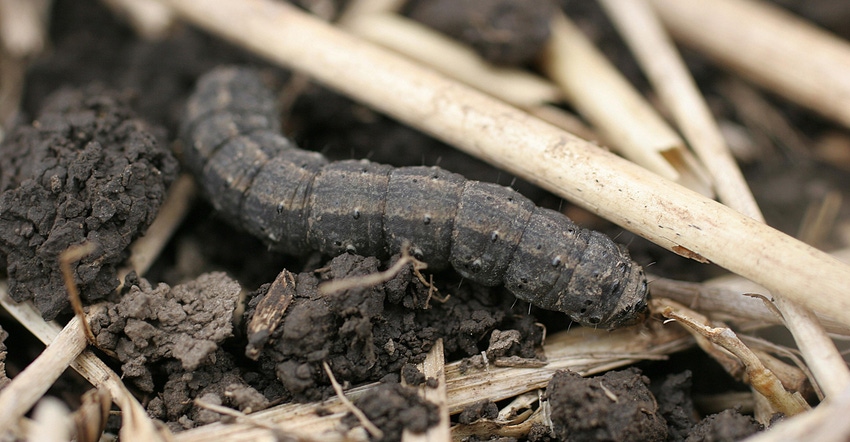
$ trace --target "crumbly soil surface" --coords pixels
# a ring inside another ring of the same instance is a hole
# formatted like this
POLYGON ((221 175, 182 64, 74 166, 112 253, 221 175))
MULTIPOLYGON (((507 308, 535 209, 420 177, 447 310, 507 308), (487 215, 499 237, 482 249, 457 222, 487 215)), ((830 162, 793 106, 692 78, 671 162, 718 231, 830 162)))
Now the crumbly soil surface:
MULTIPOLYGON (((711 266, 697 266, 632 236, 591 215, 566 206, 559 199, 317 85, 301 83, 285 72, 186 25, 162 41, 144 41, 95 0, 56 0, 51 21, 51 50, 32 62, 27 77, 22 116, 0 146, 0 248, 13 297, 33 300, 46 318, 67 319, 67 301, 56 261, 61 250, 87 239, 99 242, 97 252, 75 264, 75 277, 86 303, 109 297, 106 312, 93 321, 99 347, 138 394, 149 413, 175 432, 221 420, 221 416, 192 401, 227 406, 247 413, 285 402, 321 400, 335 395, 321 363, 326 362, 339 382, 347 387, 375 381, 383 385, 355 403, 384 433, 384 440, 398 440, 404 428, 420 433, 437 421, 436 407, 417 398, 408 385, 430 384, 414 367, 441 337, 448 361, 506 357, 537 358, 544 332, 552 333, 572 326, 563 316, 530 308, 502 289, 476 286, 450 272, 434 274, 435 293, 407 267, 385 283, 322 295, 317 289, 323 282, 375 273, 393 264, 355 255, 295 257, 272 253, 258 240, 233 227, 202 200, 195 201, 189 215, 145 279, 130 278, 120 296, 109 296, 116 287, 115 269, 128 257, 127 246, 148 227, 179 168, 181 150, 177 130, 182 109, 197 77, 218 64, 257 65, 271 82, 295 95, 285 100, 282 127, 302 147, 323 152, 331 159, 363 158, 396 165, 437 165, 475 179, 509 184, 539 204, 578 215, 580 223, 618 236, 640 264, 654 263, 652 272, 679 279, 701 280, 718 271, 711 266), (286 267, 296 282, 287 307, 262 336, 249 327, 277 275, 286 267), (260 349, 253 358, 246 354, 250 344, 260 349)), ((692 390, 703 392, 705 379, 724 378, 711 386, 714 394, 742 388, 703 358, 672 358, 587 379, 564 371, 554 376, 546 391, 553 427, 535 426, 524 440, 738 440, 760 429, 751 418, 731 409, 706 418, 694 403, 692 390)), ((501 63, 525 65, 548 32, 541 24, 552 7, 565 7, 604 47, 620 45, 588 2, 493 1, 478 11, 468 9, 469 2, 412 2, 404 12, 427 23, 448 23, 438 13, 488 25, 471 33, 446 28, 439 30, 464 41, 501 63), (495 17, 518 8, 511 21, 473 16, 495 17)), ((809 158, 776 155, 771 163, 753 164, 748 171, 771 224, 792 231, 800 222, 788 213, 802 213, 798 205, 832 189, 847 189, 845 176, 809 158), (787 172, 789 162, 819 178, 813 186, 795 187, 787 172)), ((27 365, 31 352, 3 342, 0 330, 0 389, 4 382, 4 364, 14 374, 27 365)), ((485 398, 451 419, 466 424, 496 417, 501 404, 485 398)), ((697 79, 710 95, 719 73, 696 59, 697 79)), ((640 85, 642 81, 622 48, 612 52, 620 68, 640 85)), ((814 137, 825 124, 801 117, 808 136, 814 137)), ((734 121, 736 117, 716 95, 711 96, 720 113, 734 121)), ((58 385, 76 384, 79 392, 88 387, 75 377, 58 385)), ((352 415, 343 421, 354 428, 359 422, 352 415)), ((12 320, 0 316, 3 327, 12 320)))
POLYGON ((70 246, 86 242, 95 243, 95 251, 73 266, 74 276, 84 299, 90 302, 104 298, 117 287, 116 268, 128 258, 127 248, 131 241, 140 236, 155 217, 169 185, 177 175, 177 164, 165 140, 165 132, 136 117, 125 97, 95 85, 79 89, 64 89, 48 96, 33 123, 18 125, 0 145, 0 253, 5 258, 11 297, 17 301, 32 300, 45 319, 52 319, 69 306, 58 264, 58 256, 70 246))

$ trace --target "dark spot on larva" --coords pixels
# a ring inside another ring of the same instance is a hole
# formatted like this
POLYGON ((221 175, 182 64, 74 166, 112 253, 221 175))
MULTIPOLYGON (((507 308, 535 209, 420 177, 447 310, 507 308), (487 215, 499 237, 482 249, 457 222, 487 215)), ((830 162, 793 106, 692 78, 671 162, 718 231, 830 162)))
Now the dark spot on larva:
POLYGON ((470 267, 471 271, 476 273, 480 271, 482 267, 482 262, 480 258, 476 259, 472 262, 470 267))
POLYGON ((342 242, 340 241, 334 241, 334 245, 337 247, 341 247, 342 246, 342 242))
POLYGON ((353 254, 356 254, 357 250, 355 246, 351 244, 348 244, 346 247, 346 252, 353 254))
POLYGON ((497 231, 492 231, 490 237, 491 242, 495 242, 498 241, 499 237, 499 232, 497 231))
POLYGON ((361 215, 361 213, 359 209, 355 209, 353 214, 353 218, 355 219, 359 219, 361 215))
POLYGON ((418 260, 422 260, 424 256, 424 255, 423 251, 419 248, 414 248, 411 253, 413 257, 417 259, 418 260))
POLYGON ((282 214, 283 212, 284 206, 283 202, 281 202, 277 205, 276 209, 278 214, 282 214))
POLYGON ((425 214, 423 218, 423 223, 426 225, 430 224, 432 220, 432 218, 430 214, 425 214))
POLYGON ((536 247, 536 250, 541 250, 542 248, 542 244, 538 244, 536 247))
POLYGON ((561 264, 562 260, 562 258, 559 254, 552 259, 551 264, 554 267, 556 267, 561 264))

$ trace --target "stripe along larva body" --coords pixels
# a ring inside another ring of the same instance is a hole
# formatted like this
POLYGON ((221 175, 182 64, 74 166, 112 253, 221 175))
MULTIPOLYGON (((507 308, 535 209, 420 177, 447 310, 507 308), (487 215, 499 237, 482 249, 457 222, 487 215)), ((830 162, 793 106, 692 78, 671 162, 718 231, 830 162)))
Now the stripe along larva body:
POLYGON ((504 186, 468 180, 437 167, 393 167, 360 160, 329 163, 321 154, 301 150, 280 134, 273 94, 265 88, 255 71, 237 68, 221 68, 203 76, 188 103, 183 132, 186 147, 185 160, 218 210, 276 249, 293 254, 314 250, 333 256, 348 252, 385 257, 398 252, 405 241, 411 245, 412 254, 437 270, 451 265, 463 276, 484 285, 505 285, 515 296, 541 308, 563 312, 579 323, 601 327, 616 327, 632 323, 646 311, 647 285, 642 269, 608 237, 596 232, 580 228, 558 212, 536 207, 530 200, 504 186))

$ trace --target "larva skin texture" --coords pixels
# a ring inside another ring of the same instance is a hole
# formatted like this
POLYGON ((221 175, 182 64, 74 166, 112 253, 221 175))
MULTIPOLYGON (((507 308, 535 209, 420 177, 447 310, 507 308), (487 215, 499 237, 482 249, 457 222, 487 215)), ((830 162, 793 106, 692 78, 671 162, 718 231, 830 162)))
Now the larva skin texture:
POLYGON ((219 68, 201 78, 188 103, 182 133, 185 145, 185 160, 216 208, 247 231, 266 241, 272 248, 295 255, 315 249, 331 257, 348 252, 385 258, 400 251, 403 243, 410 243, 412 254, 436 270, 450 266, 466 278, 487 286, 504 284, 515 296, 541 308, 563 312, 576 322, 590 326, 611 328, 631 324, 646 315, 647 284, 642 268, 606 235, 580 228, 558 212, 536 207, 531 201, 507 187, 470 180, 436 167, 395 167, 364 161, 342 161, 330 163, 320 154, 299 149, 281 135, 273 94, 266 89, 256 72, 241 68, 219 68))

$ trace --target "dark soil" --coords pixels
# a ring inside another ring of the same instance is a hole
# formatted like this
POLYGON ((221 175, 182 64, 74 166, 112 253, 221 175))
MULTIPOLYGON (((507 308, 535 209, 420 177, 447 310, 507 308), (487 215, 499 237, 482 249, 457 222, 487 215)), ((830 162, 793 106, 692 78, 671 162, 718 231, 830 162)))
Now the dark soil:
POLYGON ((659 414, 657 401, 648 389, 649 379, 641 375, 637 369, 628 369, 621 371, 612 371, 600 376, 589 378, 584 378, 574 372, 560 371, 555 374, 546 389, 546 393, 551 409, 551 418, 554 434, 562 440, 579 441, 663 441, 667 439, 667 429, 665 419, 659 414))
MULTIPOLYGON (((380 380, 383 385, 356 403, 390 440, 397 440, 403 428, 422 432, 436 421, 435 409, 400 384, 430 383, 412 364, 421 362, 436 340, 442 337, 449 361, 486 353, 489 361, 504 357, 537 358, 544 326, 551 333, 571 326, 561 315, 530 308, 503 290, 476 286, 450 272, 435 274, 436 295, 406 269, 386 283, 323 296, 316 289, 323 281, 373 273, 393 263, 347 254, 326 263, 320 256, 288 257, 269 252, 259 241, 225 223, 206 203, 200 200, 147 277, 155 283, 135 279, 93 324, 101 350, 114 356, 127 383, 139 392, 149 413, 176 431, 220 420, 221 416, 192 404, 195 399, 251 412, 285 401, 326 399, 334 394, 321 364, 326 361, 344 387, 380 380), (244 356, 249 340, 248 326, 271 283, 285 266, 296 276, 291 302, 258 345, 257 361, 244 356), (246 312, 232 324, 241 289, 249 293, 246 312), (211 270, 226 271, 235 281, 220 273, 198 276, 211 270)), ((56 0, 51 21, 51 51, 35 61, 28 72, 22 124, 7 134, 0 156, 0 253, 4 256, 12 294, 18 299, 32 299, 48 319, 65 312, 67 301, 55 260, 67 246, 87 239, 99 241, 98 250, 75 266, 75 278, 87 303, 106 297, 116 288, 115 268, 127 258, 126 246, 149 225, 177 168, 169 149, 180 155, 177 130, 186 99, 199 75, 220 64, 252 64, 281 87, 291 86, 289 73, 266 65, 246 53, 185 25, 160 42, 143 41, 95 0, 56 0)), ((691 396, 691 383, 714 375, 709 366, 689 359, 673 376, 661 361, 642 364, 645 376, 632 369, 587 379, 566 372, 555 375, 547 391, 555 434, 546 426, 534 427, 527 440, 738 440, 760 429, 751 418, 730 410, 701 420, 691 396)), ((562 202, 548 193, 504 174, 435 140, 311 83, 296 89, 281 125, 301 147, 323 151, 330 159, 363 158, 400 166, 436 164, 474 179, 510 184, 540 205, 558 209, 562 202)), ((466 2, 412 2, 409 15, 447 25, 441 31, 467 42, 497 62, 522 65, 532 60, 546 36, 549 2, 494 1, 472 11, 466 2), (483 25, 464 33, 450 20, 426 18, 441 3, 452 16, 483 25), (517 10, 519 15, 504 21, 486 18, 517 10)), ((625 234, 618 238, 641 264, 655 263, 653 273, 698 280, 709 271, 625 234)), ((626 74, 641 86, 642 78, 617 39, 586 2, 560 2, 606 47, 626 74)), ((500 404, 485 399, 453 419, 462 424, 495 417, 500 404)), ((697 77, 709 91, 718 71, 698 68, 697 77)), ((584 221, 616 235, 621 231, 587 214, 584 221)), ((4 382, 5 349, 0 331, 0 388, 4 382)), ((360 425, 353 416, 344 419, 349 426, 360 425)), ((766 184, 764 194, 782 194, 766 184)), ((786 175, 779 166, 767 174, 786 175)))
POLYGON ((10 295, 17 301, 32 300, 46 319, 52 319, 69 305, 58 265, 58 256, 70 246, 87 241, 96 244, 96 250, 73 266, 75 278, 84 299, 90 302, 103 298, 117 287, 116 269, 128 256, 126 249, 130 242, 141 235, 154 218, 170 183, 176 176, 177 164, 164 140, 164 132, 136 118, 125 97, 95 86, 80 90, 62 90, 46 99, 38 118, 30 125, 19 125, 0 146, 0 255, 5 256, 10 295))
POLYGON ((549 21, 556 4, 549 0, 414 0, 408 5, 410 17, 470 46, 490 62, 501 65, 522 65, 532 62, 542 50, 550 34, 549 21))
POLYGON ((171 288, 162 282, 155 289, 144 279, 129 288, 128 292, 116 303, 109 305, 106 311, 94 317, 91 322, 98 348, 112 353, 122 364, 122 374, 145 392, 154 392, 153 374, 159 362, 166 359, 175 359, 180 361, 182 371, 193 371, 203 364, 216 363, 213 354, 224 340, 232 336, 232 320, 241 288, 238 283, 221 273, 203 275, 194 281, 171 288))
POLYGON ((0 389, 6 386, 11 380, 7 377, 6 366, 7 348, 4 341, 8 338, 8 333, 1 328, 0 329, 0 389))
MULTIPOLYGON (((439 418, 436 405, 421 399, 417 394, 416 390, 394 382, 388 382, 370 391, 357 399, 354 403, 355 407, 363 410, 367 418, 383 432, 383 438, 373 440, 388 442, 400 440, 404 429, 416 434, 422 433, 438 422, 439 418)), ((342 424, 352 428, 359 426, 359 420, 350 412, 342 419, 342 424)))

